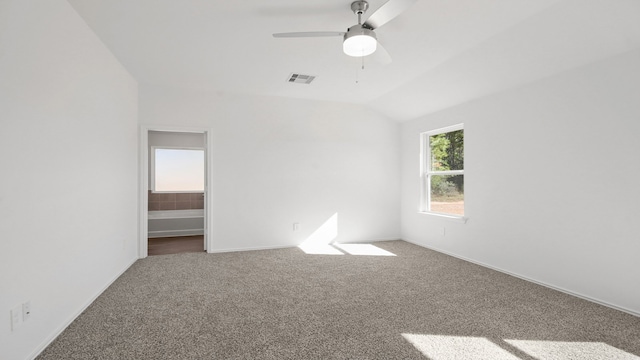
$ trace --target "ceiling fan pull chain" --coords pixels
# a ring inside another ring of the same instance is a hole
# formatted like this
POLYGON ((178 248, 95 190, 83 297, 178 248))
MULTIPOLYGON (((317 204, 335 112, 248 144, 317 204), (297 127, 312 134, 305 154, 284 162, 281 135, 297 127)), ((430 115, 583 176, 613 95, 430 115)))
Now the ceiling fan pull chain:
POLYGON ((356 67, 356 84, 359 84, 359 77, 360 71, 365 69, 364 64, 364 57, 362 57, 361 60, 361 69, 357 69, 356 67))

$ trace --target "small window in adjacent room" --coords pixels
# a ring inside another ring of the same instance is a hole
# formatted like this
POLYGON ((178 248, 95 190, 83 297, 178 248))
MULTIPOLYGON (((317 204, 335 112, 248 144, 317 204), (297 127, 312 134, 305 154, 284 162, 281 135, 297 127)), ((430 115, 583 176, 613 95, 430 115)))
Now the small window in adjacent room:
POLYGON ((463 124, 432 131, 421 134, 421 147, 422 151, 421 168, 422 187, 421 192, 421 211, 459 217, 464 217, 464 135, 463 124))
POLYGON ((204 192, 204 149, 199 149, 155 147, 152 150, 152 156, 151 187, 154 192, 204 192))

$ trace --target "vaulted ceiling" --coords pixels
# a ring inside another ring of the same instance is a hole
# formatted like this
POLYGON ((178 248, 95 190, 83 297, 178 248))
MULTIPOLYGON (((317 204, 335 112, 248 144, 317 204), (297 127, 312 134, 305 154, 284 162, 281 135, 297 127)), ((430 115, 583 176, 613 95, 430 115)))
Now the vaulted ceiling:
MULTIPOLYGON (((392 64, 381 65, 373 57, 353 58, 343 54, 341 37, 311 38, 273 38, 271 33, 305 31, 343 31, 358 21, 350 8, 351 0, 235 0, 68 0, 106 45, 136 79, 142 83, 217 91, 280 96, 363 104, 395 120, 403 121, 527 83, 566 70, 640 47, 640 0, 418 0, 409 10, 376 30, 378 38, 393 58, 392 64), (291 72, 318 76, 312 84, 293 84, 286 81, 291 72)), ((370 0, 370 9, 365 18, 388 0, 370 0)))

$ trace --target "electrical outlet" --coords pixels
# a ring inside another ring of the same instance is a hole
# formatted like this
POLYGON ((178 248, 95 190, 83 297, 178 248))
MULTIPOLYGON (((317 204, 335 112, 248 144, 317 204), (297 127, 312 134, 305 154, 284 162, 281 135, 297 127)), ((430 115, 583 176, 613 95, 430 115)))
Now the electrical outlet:
POLYGON ((23 322, 25 322, 30 318, 31 314, 31 305, 30 301, 28 301, 22 304, 22 318, 23 322))
POLYGON ((22 310, 20 305, 17 306, 10 310, 11 322, 11 326, 12 332, 16 330, 21 326, 22 322, 22 310))

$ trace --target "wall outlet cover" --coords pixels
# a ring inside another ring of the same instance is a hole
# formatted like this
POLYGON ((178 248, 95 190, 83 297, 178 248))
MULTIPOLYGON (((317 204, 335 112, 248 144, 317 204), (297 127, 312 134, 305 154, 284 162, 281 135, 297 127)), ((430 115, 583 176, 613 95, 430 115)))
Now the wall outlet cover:
POLYGON ((10 310, 11 323, 11 327, 12 331, 16 330, 21 326, 22 322, 22 310, 21 306, 17 306, 10 310))
POLYGON ((28 301, 22 304, 22 317, 23 321, 27 321, 30 318, 31 314, 31 305, 30 301, 28 301))

